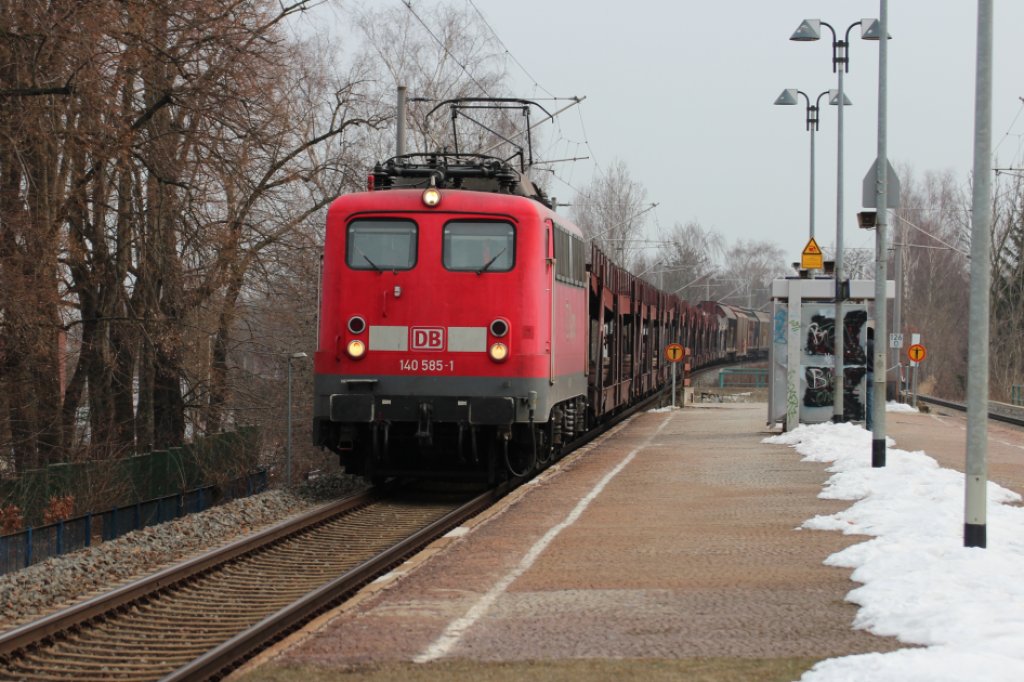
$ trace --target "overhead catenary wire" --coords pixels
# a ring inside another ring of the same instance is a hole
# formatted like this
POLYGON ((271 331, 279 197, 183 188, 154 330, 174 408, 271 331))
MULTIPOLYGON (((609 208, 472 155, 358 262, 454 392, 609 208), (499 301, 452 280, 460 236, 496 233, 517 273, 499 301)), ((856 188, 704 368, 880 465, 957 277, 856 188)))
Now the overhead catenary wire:
POLYGON ((448 48, 445 44, 416 12, 413 7, 411 0, 402 0, 403 4, 440 47, 462 70, 472 81, 478 87, 482 93, 488 97, 493 97, 483 85, 476 78, 469 70, 448 48))
MULTIPOLYGON (((504 49, 505 53, 533 83, 537 87, 544 91, 550 97, 546 98, 535 98, 535 100, 566 101, 572 102, 553 114, 531 126, 530 129, 548 120, 553 120, 558 125, 556 116, 560 113, 573 106, 580 104, 585 97, 558 97, 542 86, 536 80, 515 56, 507 46, 472 0, 468 0, 468 3, 473 9, 501 48, 504 49)), ((412 15, 442 49, 478 87, 482 93, 488 97, 493 97, 478 79, 469 71, 468 67, 456 58, 444 43, 426 23, 413 8, 411 0, 401 0, 412 15)), ((418 101, 424 101, 424 98, 414 98, 418 101)))
MULTIPOLYGON (((585 97, 563 98, 557 97, 540 83, 510 50, 473 0, 467 0, 468 5, 472 8, 508 57, 530 81, 534 87, 538 88, 548 95, 550 99, 556 101, 564 99, 575 100, 570 106, 581 103, 585 97)), ((602 172, 602 167, 592 149, 583 119, 581 107, 577 107, 580 124, 584 139, 581 144, 586 147, 588 154, 587 158, 593 161, 598 173, 602 172)), ((553 177, 583 196, 588 197, 589 195, 581 191, 566 180, 560 177, 554 170, 550 170, 553 177)), ((566 107, 550 117, 556 123, 561 139, 566 139, 561 130, 561 126, 556 114, 570 107, 566 107)), ((565 156, 578 157, 578 154, 567 154, 565 156)), ((402 0, 409 6, 409 0, 402 0)))
POLYGON ((593 151, 589 141, 589 136, 587 132, 582 113, 582 107, 578 107, 577 111, 583 137, 583 142, 586 146, 589 153, 594 162, 595 166, 599 172, 602 170, 601 165, 593 151))
POLYGON ((1021 106, 1019 107, 1016 115, 1001 139, 995 146, 992 153, 994 158, 995 154, 1014 128, 1024 109, 1024 97, 1017 97, 1021 102, 1021 106))
MULTIPOLYGON (((548 95, 550 99, 555 101, 572 100, 573 104, 569 105, 581 104, 586 97, 579 97, 565 98, 556 96, 549 90, 542 85, 516 57, 504 42, 473 0, 466 0, 480 18, 498 43, 505 51, 505 53, 532 83, 534 87, 538 88, 548 95)), ((601 167, 597 161, 589 142, 583 122, 581 112, 579 116, 584 136, 583 144, 587 147, 590 159, 594 162, 600 172, 601 167)), ((579 193, 578 189, 568 182, 561 179, 553 170, 551 175, 579 193)), ((559 127, 560 135, 561 130, 557 115, 569 107, 565 107, 550 117, 559 127)), ((576 154, 567 154, 567 156, 579 156, 576 154)), ((566 139, 563 134, 561 139, 566 139)))
MULTIPOLYGON (((556 117, 568 109, 581 104, 585 97, 573 97, 571 98, 563 98, 571 101, 571 103, 553 113, 549 113, 546 117, 532 124, 522 132, 527 133, 542 124, 550 120, 556 120, 556 117)), ((501 143, 499 143, 489 148, 484 150, 483 153, 488 153, 501 143)))
MULTIPOLYGON (((516 57, 504 42, 482 12, 472 0, 466 1, 483 23, 500 47, 504 50, 504 54, 526 75, 536 89, 538 88, 549 96, 545 98, 533 98, 534 101, 543 101, 547 100, 554 101, 570 100, 576 105, 582 100, 577 97, 566 98, 555 96, 552 92, 543 86, 539 82, 516 57)), ((412 11, 410 0, 403 0, 408 8, 412 11)), ((556 126, 560 127, 555 118, 559 112, 549 118, 556 122, 556 126)), ((481 85, 481 90, 486 91, 481 85)))
MULTIPOLYGON (((473 9, 512 62, 516 65, 529 80, 536 89, 540 89, 549 96, 545 98, 532 97, 533 101, 555 101, 572 100, 577 104, 583 100, 578 97, 565 98, 556 96, 541 84, 517 58, 504 42, 473 0, 466 0, 473 9)), ((550 117, 558 129, 561 139, 566 139, 562 133, 560 121, 556 118, 559 111, 550 117)))
POLYGON ((480 18, 501 47, 505 50, 505 54, 513 61, 532 83, 536 87, 545 92, 551 99, 555 100, 560 99, 539 83, 522 64, 505 44, 483 14, 472 0, 467 0, 469 4, 480 18))
POLYGON ((902 216, 896 215, 897 219, 923 234, 940 243, 946 247, 963 255, 969 256, 968 252, 951 244, 950 244, 939 237, 929 232, 923 228, 908 220, 902 216))
MULTIPOLYGON (((603 168, 592 148, 580 106, 586 97, 571 97, 567 98, 555 96, 551 91, 544 87, 512 52, 473 0, 467 0, 467 4, 475 13, 513 64, 527 77, 534 87, 543 91, 551 101, 569 100, 571 103, 540 123, 550 120, 554 121, 561 139, 586 148, 587 156, 582 157, 577 153, 568 153, 563 156, 579 160, 588 159, 592 160, 598 173, 603 172, 603 168), (557 114, 573 106, 577 106, 578 119, 583 136, 582 141, 571 141, 563 134, 557 114)), ((492 97, 486 88, 475 78, 466 65, 459 61, 413 8, 412 0, 402 0, 403 4, 433 39, 477 86, 486 96, 492 97)), ((553 169, 544 169, 554 178, 581 196, 591 198, 589 193, 576 187, 573 183, 563 178, 553 169)), ((576 165, 570 164, 570 174, 576 165)), ((534 98, 542 101, 542 98, 534 98)))

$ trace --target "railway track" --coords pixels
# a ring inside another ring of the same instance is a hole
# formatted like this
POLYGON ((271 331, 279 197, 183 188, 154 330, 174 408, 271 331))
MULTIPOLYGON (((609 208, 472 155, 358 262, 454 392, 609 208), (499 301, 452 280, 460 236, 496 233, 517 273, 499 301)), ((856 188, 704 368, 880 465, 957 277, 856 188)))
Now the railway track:
POLYGON ((337 603, 356 589, 490 504, 504 492, 494 489, 467 500, 465 495, 444 501, 421 499, 407 493, 384 497, 372 492, 328 506, 211 553, 4 634, 0 639, 0 680, 182 680, 214 678, 278 637, 337 603))
MULTIPOLYGON (((990 401, 988 408, 988 415, 989 419, 1024 427, 1024 408, 1010 404, 990 401)), ((966 405, 926 395, 919 395, 917 400, 959 411, 966 412, 966 405)))
MULTIPOLYGON (((262 532, 0 635, 0 680, 114 680, 125 681, 216 679, 312 618, 338 604, 362 586, 498 500, 522 480, 514 480, 476 495, 449 493, 447 498, 406 491, 370 491, 320 508, 262 532)), ((567 453, 594 439, 625 418, 659 400, 658 394, 621 413, 616 419, 568 445, 567 453)))

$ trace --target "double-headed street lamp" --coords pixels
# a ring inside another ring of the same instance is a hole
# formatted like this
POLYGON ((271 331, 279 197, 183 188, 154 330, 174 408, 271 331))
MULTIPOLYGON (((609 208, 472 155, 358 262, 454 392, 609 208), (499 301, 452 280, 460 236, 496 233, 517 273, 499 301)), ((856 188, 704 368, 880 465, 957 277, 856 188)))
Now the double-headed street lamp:
POLYGON ((836 285, 834 334, 835 338, 835 355, 833 405, 833 422, 838 423, 844 421, 843 393, 844 389, 844 367, 845 327, 842 311, 842 302, 846 294, 843 278, 843 163, 844 81, 843 77, 849 66, 848 52, 850 31, 856 26, 861 25, 863 39, 878 40, 882 34, 876 19, 865 19, 852 23, 845 31, 844 38, 840 40, 836 31, 831 25, 818 19, 805 19, 789 39, 796 41, 818 41, 821 37, 821 26, 825 26, 832 34, 832 58, 833 72, 838 73, 838 103, 837 192, 835 278, 836 285))
MULTIPOLYGON (((824 91, 817 96, 815 103, 811 104, 810 97, 803 91, 792 88, 783 91, 775 100, 774 105, 795 105, 799 103, 798 97, 802 96, 806 103, 806 128, 810 133, 810 189, 809 212, 809 236, 812 240, 815 235, 815 133, 818 129, 821 97, 829 95, 829 104, 838 106, 839 100, 838 90, 834 89, 824 91)), ((843 106, 849 106, 853 103, 844 96, 843 106)))

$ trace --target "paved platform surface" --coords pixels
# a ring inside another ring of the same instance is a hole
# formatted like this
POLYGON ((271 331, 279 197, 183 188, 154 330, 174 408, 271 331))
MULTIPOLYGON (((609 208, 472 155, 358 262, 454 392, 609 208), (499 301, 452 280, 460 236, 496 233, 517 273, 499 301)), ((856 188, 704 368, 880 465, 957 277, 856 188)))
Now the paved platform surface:
MULTIPOLYGON (((966 449, 966 414, 959 411, 931 405, 928 413, 887 412, 886 434, 895 439, 897 448, 911 451, 922 450, 938 461, 941 466, 963 472, 965 467, 966 449)), ((990 480, 1024 495, 1024 428, 989 420, 988 425, 988 445, 986 458, 990 480)))
POLYGON ((690 407, 669 413, 645 412, 512 494, 506 501, 365 590, 349 604, 317 621, 232 676, 244 680, 410 679, 414 680, 617 679, 793 680, 819 659, 900 648, 900 643, 850 628, 856 609, 843 598, 854 586, 847 570, 822 565, 824 558, 862 538, 797 529, 804 520, 848 506, 816 497, 828 476, 824 464, 803 462, 792 448, 764 444, 766 405, 755 403, 690 407))

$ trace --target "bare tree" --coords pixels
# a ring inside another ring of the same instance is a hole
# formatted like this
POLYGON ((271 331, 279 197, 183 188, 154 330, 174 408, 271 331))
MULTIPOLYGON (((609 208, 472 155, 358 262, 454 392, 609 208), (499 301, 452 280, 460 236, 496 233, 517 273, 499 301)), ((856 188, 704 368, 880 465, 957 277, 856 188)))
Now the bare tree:
POLYGON ((874 248, 846 248, 844 251, 843 277, 850 279, 874 279, 875 261, 876 256, 874 248))
POLYGON ((699 300, 706 295, 706 286, 720 267, 719 263, 724 251, 724 243, 722 237, 714 229, 704 227, 694 220, 685 224, 675 223, 660 254, 659 262, 656 266, 659 276, 658 281, 664 290, 677 293, 681 296, 690 300, 699 300))
POLYGON ((721 299, 739 306, 758 309, 766 305, 770 299, 770 288, 772 280, 785 275, 789 269, 785 263, 785 253, 782 248, 772 242, 739 240, 728 251, 725 257, 723 280, 728 280, 729 293, 718 293, 721 299))
POLYGON ((68 124, 82 110, 75 105, 81 97, 80 73, 99 58, 100 49, 91 39, 106 14, 102 8, 88 10, 69 0, 49 3, 5 3, 0 10, 0 210, 0 336, 0 388, 6 397, 4 452, 13 452, 15 469, 20 470, 59 459, 66 441, 61 419, 62 338, 63 332, 61 277, 68 274, 61 262, 61 227, 68 187, 82 158, 79 151, 86 142, 68 124))
POLYGON ((205 288, 216 293, 217 320, 211 335, 211 355, 208 409, 204 419, 206 431, 220 430, 228 394, 228 350, 239 316, 241 299, 253 276, 261 283, 292 256, 316 260, 308 248, 308 231, 311 218, 321 219, 321 210, 339 193, 357 188, 362 182, 361 155, 345 137, 349 130, 361 127, 376 128, 384 117, 368 107, 359 83, 332 83, 325 77, 326 67, 311 50, 294 50, 288 73, 280 74, 288 85, 263 104, 265 118, 254 120, 252 115, 234 122, 246 133, 241 144, 234 141, 234 134, 218 146, 218 156, 222 161, 213 179, 225 200, 223 208, 200 223, 214 229, 216 253, 207 272, 205 288))
POLYGON ((992 364, 990 375, 993 399, 1006 401, 1011 393, 1011 387, 1024 385, 1024 344, 1020 343, 1024 335, 1024 179, 1018 174, 1001 176, 1002 182, 997 182, 995 195, 991 311, 991 344, 1000 352, 991 354, 992 364))
MULTIPOLYGON (((410 138, 409 151, 428 151, 453 150, 455 145, 447 111, 439 111, 428 118, 427 114, 444 100, 471 97, 507 97, 505 56, 477 15, 450 3, 442 3, 433 7, 429 13, 419 13, 412 5, 380 9, 356 9, 356 23, 365 36, 367 48, 372 55, 367 61, 373 75, 379 110, 388 111, 393 122, 395 114, 396 87, 406 85, 411 99, 407 114, 410 138)), ((459 147, 462 151, 479 152, 493 145, 499 139, 483 128, 477 127, 460 132, 459 147)), ((377 137, 371 150, 378 161, 394 155, 395 143, 393 127, 385 134, 377 137)), ((483 118, 487 124, 507 136, 523 128, 507 113, 483 118)))
POLYGON ((633 180, 624 161, 617 158, 608 168, 599 172, 588 185, 581 189, 572 206, 572 217, 587 238, 595 243, 616 262, 632 269, 641 247, 638 242, 646 224, 647 212, 651 206, 647 199, 647 190, 638 182, 633 180))
POLYGON ((903 329, 899 330, 906 334, 920 332, 929 349, 929 360, 921 366, 925 378, 921 389, 954 398, 963 397, 966 386, 967 328, 969 267, 964 236, 969 233, 967 194, 950 173, 926 173, 921 180, 907 167, 901 171, 901 205, 897 211, 894 238, 903 242, 903 329))
POLYGON ((227 357, 247 286, 272 270, 313 215, 338 193, 354 187, 366 164, 354 149, 363 143, 355 131, 376 126, 383 118, 366 95, 365 78, 357 70, 335 76, 316 51, 288 40, 282 30, 283 19, 307 6, 306 0, 289 3, 185 0, 127 4, 109 1, 87 3, 65 2, 4 4, 0 48, 0 282, 6 295, 0 302, 3 408, 0 433, 18 471, 68 456, 71 447, 96 457, 178 444, 189 435, 221 427, 228 399, 227 357))

